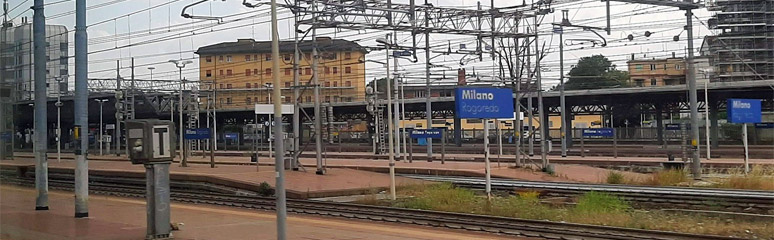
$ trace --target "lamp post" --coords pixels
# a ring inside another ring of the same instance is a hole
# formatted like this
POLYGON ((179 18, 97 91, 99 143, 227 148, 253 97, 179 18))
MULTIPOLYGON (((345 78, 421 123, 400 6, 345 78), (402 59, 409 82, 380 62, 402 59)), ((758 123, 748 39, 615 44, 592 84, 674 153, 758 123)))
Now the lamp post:
POLYGON ((187 159, 184 144, 183 131, 184 133, 183 118, 183 97, 184 81, 182 77, 182 70, 186 64, 194 63, 190 60, 169 60, 169 62, 175 64, 179 71, 180 87, 179 104, 178 102, 179 108, 179 148, 182 156, 181 165, 183 167, 187 167, 187 159))
MULTIPOLYGON (((706 150, 707 154, 706 155, 706 160, 711 160, 711 155, 710 132, 710 127, 709 112, 708 107, 710 103, 708 96, 708 85, 711 76, 714 71, 714 68, 705 68, 701 70, 705 76, 704 89, 704 97, 705 103, 704 107, 705 113, 705 128, 706 150)), ((694 70, 689 70, 692 71, 694 70)))
POLYGON ((393 43, 390 42, 390 34, 387 34, 385 39, 377 39, 376 41, 381 44, 385 46, 387 54, 386 55, 386 82, 387 107, 388 113, 387 111, 388 118, 387 122, 388 130, 388 157, 389 161, 390 183, 390 195, 392 200, 396 200, 395 172, 394 145, 393 121, 392 104, 392 98, 390 74, 389 63, 389 56, 391 48, 393 43))
POLYGON ((108 101, 108 99, 94 99, 96 100, 94 101, 99 103, 100 113, 99 133, 99 141, 98 139, 99 145, 99 154, 102 155, 103 155, 103 103, 108 101))
POLYGON ((61 77, 57 77, 56 80, 58 84, 57 87, 57 103, 56 101, 55 105, 57 108, 57 128, 56 132, 57 148, 57 162, 61 162, 61 106, 63 105, 61 101, 61 93, 62 95, 61 86, 61 82, 67 78, 63 76, 61 77))

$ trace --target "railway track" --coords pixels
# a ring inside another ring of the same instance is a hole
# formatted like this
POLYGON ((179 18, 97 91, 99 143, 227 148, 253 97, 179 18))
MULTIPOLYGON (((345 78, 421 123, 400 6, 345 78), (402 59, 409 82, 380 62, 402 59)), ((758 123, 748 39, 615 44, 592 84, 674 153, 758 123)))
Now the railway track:
MULTIPOLYGON (((289 199, 287 203, 288 212, 292 213, 387 222, 410 224, 462 230, 485 232, 509 236, 548 239, 709 239, 741 239, 733 237, 703 235, 647 230, 567 223, 499 217, 459 213, 419 210, 389 207, 354 204, 289 199)), ((239 196, 234 194, 214 193, 198 190, 183 190, 173 188, 171 192, 171 201, 217 205, 274 211, 275 203, 274 198, 253 196, 239 196)), ((143 186, 139 186, 134 182, 124 184, 103 183, 90 185, 90 191, 95 194, 100 194, 127 197, 144 198, 145 191, 143 186)), ((8 183, 29 186, 34 186, 34 180, 26 178, 15 178, 4 175, 4 183, 8 183)), ((49 182, 51 188, 68 191, 72 190, 72 181, 53 180, 49 182)))
MULTIPOLYGON (((519 180, 492 178, 492 189, 503 191, 521 191, 525 190, 538 191, 549 196, 569 197, 592 191, 611 193, 623 198, 628 201, 645 206, 656 206, 674 208, 706 210, 721 210, 735 212, 766 214, 774 214, 774 192, 768 191, 737 190, 725 189, 675 187, 659 187, 601 184, 568 183, 552 182, 524 181, 519 180)), ((430 181, 448 182, 461 187, 480 189, 485 189, 485 179, 476 177, 434 176, 422 175, 401 175, 401 176, 430 181)))

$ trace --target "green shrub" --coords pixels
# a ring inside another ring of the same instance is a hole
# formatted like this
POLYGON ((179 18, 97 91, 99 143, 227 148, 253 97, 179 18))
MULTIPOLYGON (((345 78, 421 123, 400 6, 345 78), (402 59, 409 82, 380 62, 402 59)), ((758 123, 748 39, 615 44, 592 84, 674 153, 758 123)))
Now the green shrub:
POLYGON ((456 187, 449 183, 428 186, 424 191, 418 193, 416 197, 403 203, 403 207, 419 209, 458 212, 470 212, 476 209, 477 203, 476 205, 477 199, 474 192, 470 190, 456 187))
POLYGON ((618 172, 614 171, 609 171, 606 178, 606 182, 609 184, 622 184, 625 182, 625 178, 624 175, 618 172))
POLYGON ((686 174, 683 170, 679 169, 673 169, 669 170, 661 171, 653 173, 650 178, 645 180, 644 184, 648 185, 661 186, 673 186, 685 182, 689 180, 686 174))
POLYGON ((274 195, 274 190, 267 182, 263 182, 259 184, 257 191, 256 191, 258 195, 263 196, 270 196, 274 195))

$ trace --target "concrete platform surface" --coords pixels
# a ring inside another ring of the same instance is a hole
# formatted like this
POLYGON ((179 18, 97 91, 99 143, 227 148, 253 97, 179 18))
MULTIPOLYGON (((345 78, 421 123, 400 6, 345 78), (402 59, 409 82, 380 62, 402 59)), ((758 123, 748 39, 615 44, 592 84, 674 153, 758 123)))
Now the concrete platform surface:
MULTIPOLYGON (((35 189, 4 185, 0 188, 0 221, 0 238, 12 240, 43 239, 51 240, 70 239, 95 240, 99 239, 124 240, 139 240, 144 239, 146 231, 145 207, 144 199, 121 198, 95 195, 91 195, 89 203, 89 218, 73 219, 73 198, 71 192, 53 191, 49 193, 49 211, 34 211, 35 189)), ((275 212, 193 204, 171 203, 171 215, 173 223, 183 223, 179 231, 173 231, 174 239, 238 240, 243 239, 276 239, 275 212)), ((390 223, 363 221, 290 214, 288 218, 288 239, 342 239, 352 240, 365 239, 374 240, 397 239, 419 239, 424 240, 447 239, 514 239, 514 238, 475 232, 467 232, 456 230, 390 223)))
MULTIPOLYGON (((286 171, 286 188, 288 192, 288 197, 299 198, 323 197, 361 194, 377 189, 388 189, 390 180, 389 175, 370 171, 366 171, 347 168, 330 168, 325 175, 317 175, 314 168, 307 168, 307 172, 299 171, 286 171)), ((265 182, 273 186, 275 182, 274 166, 260 166, 257 170, 255 165, 218 165, 214 168, 201 164, 191 164, 187 167, 182 167, 177 162, 170 165, 170 179, 175 180, 185 180, 206 182, 255 191, 260 183, 265 182)), ((89 160, 90 175, 96 175, 145 178, 145 168, 141 165, 134 165, 125 160, 119 161, 107 161, 89 160)), ((53 160, 49 160, 49 172, 57 172, 72 173, 75 166, 75 161, 64 159, 60 162, 53 160)), ((0 161, 0 168, 15 168, 26 167, 31 171, 34 167, 34 159, 25 158, 21 159, 0 161)), ((395 184, 402 185, 422 182, 418 180, 398 177, 395 184)))

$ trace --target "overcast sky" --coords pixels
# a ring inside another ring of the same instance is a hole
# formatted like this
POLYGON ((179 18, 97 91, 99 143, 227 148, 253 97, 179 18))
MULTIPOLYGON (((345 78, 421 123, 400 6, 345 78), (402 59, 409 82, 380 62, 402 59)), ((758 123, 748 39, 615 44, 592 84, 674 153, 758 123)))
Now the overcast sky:
MULTIPOLYGON (((241 0, 209 1, 192 8, 189 12, 193 15, 228 16, 222 22, 185 19, 180 16, 182 8, 196 0, 89 0, 86 5, 95 7, 87 11, 89 43, 89 78, 115 78, 115 60, 121 60, 121 76, 129 77, 130 58, 135 56, 135 77, 146 79, 150 77, 148 67, 155 67, 154 78, 177 79, 177 71, 168 60, 173 59, 198 57, 193 53, 198 47, 225 41, 234 41, 241 38, 253 38, 260 41, 270 41, 267 7, 253 9, 242 6, 241 0)), ((611 2, 612 32, 610 36, 601 32, 608 42, 608 47, 592 46, 585 40, 600 39, 592 33, 567 30, 565 36, 565 72, 581 57, 599 54, 607 55, 622 70, 626 70, 625 60, 632 54, 636 54, 638 58, 667 57, 674 51, 679 57, 685 55, 686 43, 686 33, 682 30, 686 21, 684 12, 673 8, 611 2), (636 37, 634 41, 624 40, 630 33, 636 37), (672 37, 679 34, 680 42, 671 41, 672 37), (646 31, 654 32, 649 38, 643 36, 646 31)), ((549 34, 552 22, 558 23, 561 19, 561 10, 569 10, 570 19, 573 24, 605 27, 605 10, 603 2, 593 0, 581 1, 559 1, 554 2, 555 12, 545 16, 538 30, 548 33, 538 39, 548 50, 543 61, 544 88, 550 87, 558 82, 559 71, 558 36, 549 34)), ((64 25, 70 30, 74 29, 74 0, 47 0, 45 12, 47 23, 64 25)), ((386 33, 373 30, 335 32, 331 30, 320 30, 318 35, 322 35, 358 41, 361 45, 376 46, 375 38, 386 33)), ((465 43, 469 49, 475 46, 475 37, 432 34, 431 45, 442 45, 438 50, 445 50, 447 42, 451 42, 452 51, 458 49, 460 43, 465 43)), ((705 21, 711 14, 703 9, 694 11, 694 47, 699 49, 702 37, 711 33, 700 20, 705 21)), ((18 7, 9 13, 9 17, 18 22, 21 17, 32 19, 32 11, 28 10, 34 0, 9 0, 10 8, 18 7)), ((456 74, 455 69, 460 67, 460 55, 445 55, 433 58, 432 63, 448 67, 447 76, 452 79, 456 74)), ((420 50, 419 64, 403 60, 399 61, 402 71, 412 79, 424 75, 423 54, 420 50)), ((292 17, 287 9, 280 9, 279 19, 280 37, 284 39, 292 38, 292 17)), ((492 63, 486 55, 483 62, 473 61, 461 66, 486 78, 491 75, 492 63)), ((475 9, 477 1, 431 0, 432 5, 438 6, 475 9)), ((383 65, 368 62, 368 80, 383 76, 383 65)), ((184 75, 187 79, 198 79, 197 60, 184 75)), ((521 1, 494 0, 494 6, 499 7, 518 5, 521 1)), ((400 45, 410 45, 410 34, 398 33, 400 45)), ((368 53, 367 58, 384 61, 384 51, 368 53)), ((433 69, 434 77, 443 76, 443 69, 433 69)), ((69 45, 73 46, 73 36, 71 32, 69 45)), ((485 8, 489 8, 490 2, 482 3, 485 8)), ((408 2, 395 0, 398 4, 408 2)))

